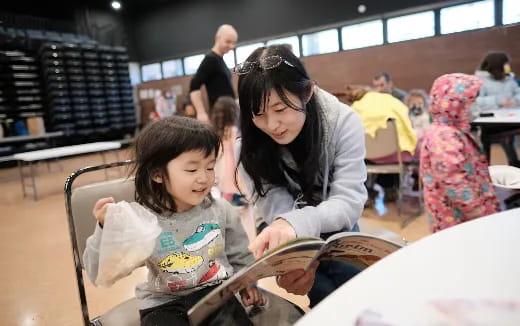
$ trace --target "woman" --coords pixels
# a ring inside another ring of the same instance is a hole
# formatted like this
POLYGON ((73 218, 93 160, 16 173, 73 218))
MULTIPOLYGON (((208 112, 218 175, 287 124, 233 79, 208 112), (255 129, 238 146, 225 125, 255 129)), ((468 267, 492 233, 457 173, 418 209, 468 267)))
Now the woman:
MULTIPOLYGON (((479 112, 503 108, 520 107, 520 89, 515 80, 514 75, 511 71, 509 54, 502 52, 489 52, 480 65, 480 70, 476 71, 475 76, 479 77, 483 82, 479 95, 476 100, 473 110, 474 115, 479 112)), ((520 163, 518 157, 515 146, 515 136, 508 135, 499 137, 500 144, 506 154, 509 165, 520 167, 520 163)), ((482 135, 482 142, 489 162, 490 159, 489 154, 490 152, 491 136, 488 134, 508 131, 502 127, 496 130, 487 130, 482 135)))
MULTIPOLYGON (((357 223, 366 200, 366 190, 363 184, 366 178, 364 132, 360 117, 347 106, 341 103, 333 96, 317 87, 309 77, 302 62, 284 45, 259 48, 252 53, 245 62, 235 67, 235 73, 239 75, 238 88, 240 107, 240 123, 242 134, 239 162, 240 170, 252 196, 258 213, 269 224, 250 245, 250 249, 257 258, 267 249, 276 247, 296 237, 317 236, 325 238, 339 231, 358 231, 357 223)), ((297 270, 280 277, 279 284, 289 292, 302 295, 308 292, 311 307, 358 272, 356 268, 341 262, 323 262, 307 271, 297 270)))

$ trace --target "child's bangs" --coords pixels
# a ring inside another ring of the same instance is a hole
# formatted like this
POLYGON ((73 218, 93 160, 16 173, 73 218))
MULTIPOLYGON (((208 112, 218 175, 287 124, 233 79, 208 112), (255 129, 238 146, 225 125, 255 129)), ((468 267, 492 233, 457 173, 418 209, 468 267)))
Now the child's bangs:
POLYGON ((192 151, 199 151, 203 153, 205 157, 207 157, 213 154, 216 157, 219 151, 221 142, 219 138, 214 133, 206 129, 196 130, 197 135, 194 133, 189 132, 185 134, 181 143, 181 148, 185 148, 183 152, 192 151))

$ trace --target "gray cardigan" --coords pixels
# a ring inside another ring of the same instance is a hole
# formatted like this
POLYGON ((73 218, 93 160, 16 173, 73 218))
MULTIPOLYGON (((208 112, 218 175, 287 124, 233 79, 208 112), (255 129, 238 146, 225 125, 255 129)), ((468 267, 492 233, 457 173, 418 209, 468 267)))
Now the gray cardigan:
MULTIPOLYGON (((320 236, 320 234, 338 231, 346 229, 352 229, 360 217, 367 197, 367 193, 364 183, 366 179, 364 128, 360 117, 348 106, 338 101, 336 97, 316 87, 315 94, 318 102, 323 109, 325 151, 319 154, 323 163, 322 184, 322 201, 319 205, 296 208, 298 204, 285 187, 272 187, 265 196, 258 198, 255 204, 256 212, 261 217, 270 225, 278 216, 286 219, 295 229, 297 236, 320 236)), ((252 181, 243 168, 238 169, 244 182, 248 188, 249 193, 253 194, 253 186, 252 181)))

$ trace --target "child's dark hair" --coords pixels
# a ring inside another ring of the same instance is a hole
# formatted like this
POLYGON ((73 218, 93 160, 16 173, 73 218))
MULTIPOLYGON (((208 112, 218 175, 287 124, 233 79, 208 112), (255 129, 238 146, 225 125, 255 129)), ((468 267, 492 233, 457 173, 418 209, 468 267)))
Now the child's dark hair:
POLYGON ((244 169, 252 179, 257 196, 263 197, 270 189, 264 188, 266 184, 273 186, 287 186, 288 182, 284 174, 291 172, 287 166, 283 164, 281 158, 280 145, 269 136, 254 125, 252 118, 260 113, 269 100, 270 91, 274 89, 282 101, 290 108, 304 113, 306 117, 302 130, 295 140, 288 147, 299 169, 298 181, 306 202, 312 205, 315 182, 320 170, 320 155, 323 145, 322 110, 312 92, 313 88, 313 82, 309 77, 302 63, 291 51, 288 47, 279 45, 257 48, 247 59, 248 62, 258 62, 258 60, 278 55, 282 60, 279 65, 273 68, 263 69, 258 65, 246 74, 239 75, 238 86, 240 109, 240 125, 242 136, 242 146, 238 163, 243 165, 244 169), (296 95, 305 106, 303 109, 287 97, 286 92, 296 95))
POLYGON ((176 212, 177 208, 173 199, 167 190, 165 182, 159 184, 153 180, 154 176, 159 175, 165 180, 169 180, 167 165, 171 160, 186 152, 193 151, 202 151, 205 156, 213 155, 217 156, 221 143, 220 138, 210 127, 192 118, 176 116, 172 116, 152 123, 143 129, 136 138, 134 145, 135 164, 133 171, 135 175, 135 196, 138 203, 160 214, 167 214, 176 212))
POLYGON ((483 70, 488 72, 492 75, 495 80, 502 80, 505 78, 504 65, 510 61, 509 55, 504 52, 489 52, 483 60, 480 66, 480 70, 483 70))
POLYGON ((225 135, 225 131, 227 127, 234 126, 236 123, 238 110, 238 106, 233 98, 229 96, 223 96, 218 98, 213 107, 211 114, 211 122, 217 134, 223 139, 225 135))

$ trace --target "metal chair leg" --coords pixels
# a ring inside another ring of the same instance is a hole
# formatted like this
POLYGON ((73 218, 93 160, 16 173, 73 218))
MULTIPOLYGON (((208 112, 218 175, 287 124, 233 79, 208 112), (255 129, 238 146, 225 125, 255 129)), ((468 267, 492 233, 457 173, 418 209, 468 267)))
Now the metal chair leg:
MULTIPOLYGON (((108 163, 106 161, 105 153, 104 152, 100 152, 100 156, 101 154, 103 164, 104 164, 108 163)), ((108 180, 109 178, 107 169, 104 169, 105 179, 108 180)))
POLYGON ((34 164, 31 163, 33 162, 29 162, 30 171, 31 175, 32 186, 33 190, 33 198, 36 202, 37 200, 37 190, 35 180, 35 175, 34 164))
POLYGON ((424 200, 423 202, 424 196, 423 198, 422 182, 419 174, 418 177, 418 193, 419 211, 416 213, 411 215, 404 220, 401 225, 401 228, 404 228, 412 221, 420 216, 424 213, 424 200))
POLYGON ((25 198, 27 194, 26 191, 25 184, 25 180, 23 170, 23 162, 19 160, 17 163, 20 176, 20 178, 22 185, 23 197, 25 198))

